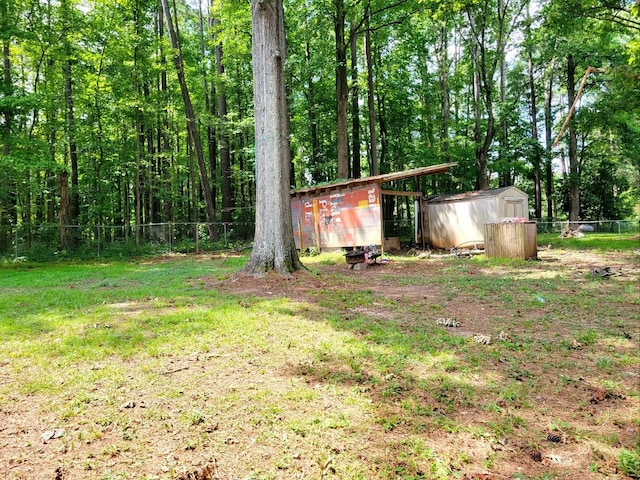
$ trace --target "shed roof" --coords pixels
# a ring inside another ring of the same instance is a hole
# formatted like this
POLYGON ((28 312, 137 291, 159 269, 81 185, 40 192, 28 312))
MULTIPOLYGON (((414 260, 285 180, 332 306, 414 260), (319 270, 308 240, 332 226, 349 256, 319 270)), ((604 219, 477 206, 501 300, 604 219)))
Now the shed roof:
POLYGON ((516 187, 512 186, 508 186, 495 189, 482 190, 467 192, 452 194, 438 195, 430 197, 426 200, 430 203, 464 201, 498 196, 507 191, 512 190, 524 197, 528 197, 526 194, 516 187))
POLYGON ((448 163, 417 168, 396 172, 354 179, 350 179, 321 185, 317 185, 299 189, 291 192, 292 196, 299 196, 311 193, 317 193, 346 188, 354 187, 373 183, 378 184, 415 177, 445 173, 451 168, 457 165, 457 162, 448 163))

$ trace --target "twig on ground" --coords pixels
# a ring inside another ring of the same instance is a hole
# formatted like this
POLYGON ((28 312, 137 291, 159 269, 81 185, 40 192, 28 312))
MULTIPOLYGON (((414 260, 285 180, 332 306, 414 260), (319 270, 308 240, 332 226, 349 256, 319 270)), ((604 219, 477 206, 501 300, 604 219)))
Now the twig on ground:
POLYGON ((163 375, 167 375, 179 372, 185 370, 189 369, 189 366, 185 366, 183 367, 178 368, 171 370, 166 370, 162 372, 163 375))

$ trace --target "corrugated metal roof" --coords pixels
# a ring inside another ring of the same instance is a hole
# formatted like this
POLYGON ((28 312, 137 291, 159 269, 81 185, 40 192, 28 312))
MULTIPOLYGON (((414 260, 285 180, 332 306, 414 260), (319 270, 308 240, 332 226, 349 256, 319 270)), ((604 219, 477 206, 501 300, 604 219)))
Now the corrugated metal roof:
POLYGON ((371 183, 381 184, 392 181, 400 180, 408 178, 445 173, 451 168, 457 165, 457 162, 436 165, 411 169, 399 172, 390 173, 374 176, 346 180, 327 184, 312 186, 295 190, 290 193, 294 196, 297 196, 306 194, 353 187, 371 183))
POLYGON ((527 195, 516 187, 512 186, 507 186, 496 189, 492 189, 475 191, 452 194, 439 195, 428 198, 428 203, 448 202, 470 200, 478 198, 482 198, 498 196, 508 190, 514 190, 526 197, 527 195))

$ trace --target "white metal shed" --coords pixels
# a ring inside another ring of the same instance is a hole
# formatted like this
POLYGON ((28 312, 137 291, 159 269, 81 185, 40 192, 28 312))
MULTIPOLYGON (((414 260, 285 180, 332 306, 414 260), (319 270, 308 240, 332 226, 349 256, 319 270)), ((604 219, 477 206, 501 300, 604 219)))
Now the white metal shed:
POLYGON ((422 223, 425 242, 430 243, 433 247, 449 249, 455 247, 476 242, 480 243, 484 242, 484 224, 492 223, 508 217, 517 217, 529 219, 528 204, 528 196, 516 187, 511 186, 497 189, 476 191, 458 194, 446 195, 424 198, 422 202, 422 223))

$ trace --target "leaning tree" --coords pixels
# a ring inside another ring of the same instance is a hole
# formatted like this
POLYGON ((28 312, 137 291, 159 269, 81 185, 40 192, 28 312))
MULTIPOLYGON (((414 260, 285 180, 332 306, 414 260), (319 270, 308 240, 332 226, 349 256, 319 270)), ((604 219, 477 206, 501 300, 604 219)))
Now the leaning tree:
POLYGON ((261 274, 272 270, 286 275, 302 267, 296 250, 293 233, 290 202, 290 157, 288 104, 285 91, 284 72, 284 63, 286 56, 286 41, 284 29, 284 16, 282 0, 252 0, 252 42, 256 164, 256 226, 252 253, 242 271, 246 273, 261 274))

